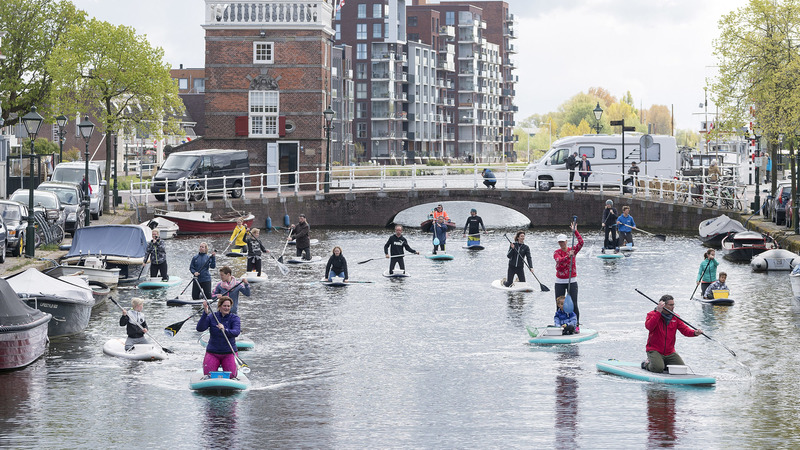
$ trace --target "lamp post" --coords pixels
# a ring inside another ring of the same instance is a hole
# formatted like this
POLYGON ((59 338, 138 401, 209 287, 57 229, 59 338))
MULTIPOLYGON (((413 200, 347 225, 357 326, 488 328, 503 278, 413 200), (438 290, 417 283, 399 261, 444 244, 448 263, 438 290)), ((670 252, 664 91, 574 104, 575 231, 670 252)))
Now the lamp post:
POLYGON ((28 217, 28 222, 26 232, 26 256, 34 258, 34 236, 35 232, 34 223, 35 219, 34 206, 34 142, 37 136, 39 128, 43 121, 43 117, 36 112, 36 107, 32 106, 30 112, 22 117, 23 124, 29 136, 31 144, 30 165, 30 184, 28 187, 29 194, 28 217))
POLYGON ((60 154, 59 162, 63 162, 63 146, 64 138, 66 133, 65 129, 64 129, 68 122, 68 118, 62 114, 55 119, 59 129, 58 134, 59 138, 60 154))
POLYGON ((83 121, 78 125, 81 135, 85 141, 85 172, 84 179, 85 183, 84 187, 85 199, 85 219, 84 226, 90 226, 90 218, 91 214, 89 210, 90 204, 90 194, 89 189, 90 189, 89 166, 89 143, 95 126, 89 119, 88 115, 85 115, 83 121))
POLYGON ((626 156, 625 155, 625 151, 624 142, 625 144, 624 135, 625 131, 635 131, 635 127, 631 126, 625 126, 624 122, 624 118, 622 119, 613 121, 609 121, 611 126, 621 126, 622 151, 621 155, 622 157, 622 178, 624 178, 625 172, 624 164, 626 156))
POLYGON ((331 132, 334 127, 332 121, 335 114, 330 105, 329 105, 323 113, 325 121, 324 129, 326 133, 327 146, 326 153, 326 163, 325 178, 324 193, 330 193, 331 169, 330 163, 331 155, 331 132))
POLYGON ((797 180, 798 168, 796 160, 797 156, 798 143, 800 143, 800 129, 795 132, 795 138, 793 144, 791 158, 791 170, 792 186, 791 190, 792 202, 792 224, 795 234, 800 234, 800 224, 798 224, 798 219, 800 215, 798 212, 798 195, 797 191, 799 186, 797 180))
MULTIPOLYGON (((756 164, 755 170, 756 186, 754 200, 752 207, 754 214, 760 214, 760 175, 759 164, 756 164)), ((760 162, 761 155, 760 144, 761 135, 762 129, 753 129, 757 147, 757 154, 760 162)))
POLYGON ((539 127, 543 126, 544 125, 548 125, 549 135, 549 144, 548 151, 551 146, 552 148, 552 125, 550 121, 549 121, 545 123, 539 123, 539 127))
POLYGON ((596 124, 595 128, 596 130, 596 134, 600 134, 601 128, 600 120, 602 115, 604 111, 603 110, 600 106, 598 101, 596 106, 593 111, 596 120, 596 124))

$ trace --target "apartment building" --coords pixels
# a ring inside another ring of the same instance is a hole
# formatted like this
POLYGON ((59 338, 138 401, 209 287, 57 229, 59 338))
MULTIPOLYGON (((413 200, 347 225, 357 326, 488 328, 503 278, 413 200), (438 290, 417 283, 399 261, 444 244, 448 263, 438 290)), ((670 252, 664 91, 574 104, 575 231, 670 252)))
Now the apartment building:
POLYGON ((333 128, 331 133, 332 157, 332 164, 346 166, 356 161, 356 157, 353 139, 354 97, 352 46, 341 44, 333 47, 332 68, 332 77, 331 106, 335 113, 332 124, 333 128))

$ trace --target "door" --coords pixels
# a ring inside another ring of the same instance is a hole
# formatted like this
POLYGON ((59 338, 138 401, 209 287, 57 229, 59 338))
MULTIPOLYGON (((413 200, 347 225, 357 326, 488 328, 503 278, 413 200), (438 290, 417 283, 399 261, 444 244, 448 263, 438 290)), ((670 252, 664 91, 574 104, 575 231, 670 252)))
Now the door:
POLYGON ((298 142, 293 142, 289 143, 279 143, 278 146, 279 151, 278 166, 281 174, 281 185, 294 185, 296 182, 296 174, 293 172, 298 172, 299 146, 298 142))
POLYGON ((279 165, 279 154, 278 143, 268 143, 267 146, 266 171, 266 188, 277 188, 279 181, 278 175, 279 165))

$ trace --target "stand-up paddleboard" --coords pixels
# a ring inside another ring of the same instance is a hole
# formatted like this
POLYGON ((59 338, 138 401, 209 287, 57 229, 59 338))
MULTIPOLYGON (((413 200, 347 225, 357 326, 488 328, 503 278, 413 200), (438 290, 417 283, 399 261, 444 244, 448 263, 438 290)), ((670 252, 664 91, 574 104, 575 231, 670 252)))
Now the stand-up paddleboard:
POLYGON ((240 277, 240 279, 248 280, 246 281, 251 284, 255 284, 262 283, 268 281, 268 278, 265 272, 262 272, 260 276, 258 276, 257 272, 253 271, 254 272, 247 272, 240 277))
MULTIPOLYGON (((318 244, 320 240, 316 239, 310 239, 310 244, 313 245, 318 244)), ((292 240, 288 242, 288 245, 296 245, 296 241, 294 240, 292 240)))
POLYGON ((599 362, 595 365, 599 371, 613 374, 628 378, 655 383, 707 386, 713 385, 717 382, 713 377, 695 374, 684 374, 654 373, 641 368, 641 363, 621 361, 613 359, 599 362))
POLYGON ((598 258, 605 259, 610 259, 610 260, 622 258, 625 256, 621 253, 602 253, 597 255, 598 258))
POLYGON ((734 303, 734 299, 730 298, 724 298, 708 299, 696 296, 692 299, 704 304, 718 306, 732 306, 734 303))
POLYGON ((394 273, 389 274, 389 270, 386 270, 383 274, 384 277, 391 278, 403 278, 411 276, 405 271, 399 270, 395 270, 394 273))
MULTIPOLYGON (((236 347, 238 351, 244 351, 253 349, 255 346, 254 342, 246 339, 241 338, 241 333, 240 336, 236 338, 236 347)), ((207 345, 209 336, 208 332, 204 332, 197 341, 205 348, 207 345)))
POLYGON ((285 260, 286 263, 291 264, 308 264, 319 263, 322 259, 322 257, 318 256, 312 256, 310 260, 305 260, 301 258, 303 257, 291 257, 285 260))
POLYGON ((169 299, 165 302, 167 306, 184 306, 188 305, 193 306, 198 306, 202 305, 203 301, 202 299, 194 300, 189 297, 187 298, 177 298, 169 299))
POLYGON ((175 286, 183 282, 183 278, 176 276, 170 276, 168 281, 164 281, 160 278, 150 278, 138 284, 138 289, 156 289, 175 286))
POLYGON ((239 369, 236 379, 230 378, 224 378, 225 372, 212 372, 208 378, 204 377, 202 370, 199 370, 190 377, 189 386, 191 390, 220 394, 227 393, 232 393, 248 389, 250 385, 250 381, 244 373, 239 369))
POLYGON ((337 277, 333 277, 330 282, 328 279, 326 279, 321 280, 321 283, 326 286, 333 287, 343 287, 348 285, 349 284, 344 282, 344 278, 337 277))
POLYGON ((490 285, 494 288, 502 290, 518 292, 534 292, 534 287, 526 282, 521 282, 517 281, 508 287, 503 284, 503 280, 499 279, 493 281, 490 285))
POLYGON ((475 251, 483 250, 486 248, 482 245, 466 245, 461 247, 463 248, 463 249, 475 251))
POLYGON ((531 336, 528 343, 542 345, 567 344, 577 343, 590 340, 596 338, 599 333, 595 330, 581 327, 580 333, 569 335, 562 335, 562 327, 549 326, 532 329, 528 328, 528 331, 531 336))
POLYGON ((637 250, 637 247, 633 246, 623 246, 618 249, 622 252, 633 252, 637 250))
POLYGON ((103 347, 103 353, 112 356, 132 360, 149 361, 162 360, 166 359, 166 353, 157 344, 135 344, 130 351, 125 351, 125 343, 126 339, 122 338, 117 338, 106 341, 103 347))
POLYGON ((233 248, 226 252, 224 256, 231 257, 246 257, 247 253, 246 249, 237 248, 233 248))
POLYGON ((432 260, 452 260, 454 259, 454 255, 445 253, 439 253, 435 254, 426 254, 425 257, 432 260))

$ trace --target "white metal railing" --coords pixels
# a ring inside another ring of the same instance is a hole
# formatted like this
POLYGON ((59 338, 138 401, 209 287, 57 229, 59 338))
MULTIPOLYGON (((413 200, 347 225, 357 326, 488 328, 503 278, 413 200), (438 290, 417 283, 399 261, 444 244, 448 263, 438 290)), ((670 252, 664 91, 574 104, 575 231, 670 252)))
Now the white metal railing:
POLYGON ((247 1, 223 3, 213 0, 206 0, 205 25, 260 25, 267 26, 272 25, 300 27, 331 27, 332 7, 331 2, 319 0, 294 1, 290 0, 278 1, 247 1))

